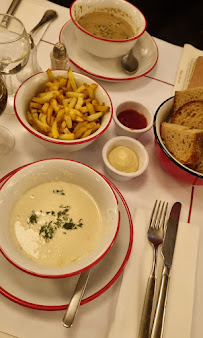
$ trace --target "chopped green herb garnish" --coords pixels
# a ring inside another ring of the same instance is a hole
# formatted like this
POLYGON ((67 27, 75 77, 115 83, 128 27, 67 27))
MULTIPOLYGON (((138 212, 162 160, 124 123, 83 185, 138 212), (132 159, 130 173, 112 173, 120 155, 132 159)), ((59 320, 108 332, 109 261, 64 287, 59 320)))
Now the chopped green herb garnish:
POLYGON ((60 189, 57 189, 53 190, 53 192, 54 194, 65 195, 64 190, 63 189, 59 190, 60 189))
POLYGON ((49 240, 49 239, 53 238, 53 235, 56 229, 54 229, 56 228, 52 226, 52 221, 47 224, 45 222, 45 225, 44 225, 40 228, 39 233, 45 240, 49 240))
MULTIPOLYGON (((40 221, 40 225, 42 224, 44 215, 48 215, 54 218, 48 223, 45 218, 45 220, 44 224, 40 227, 39 231, 39 235, 40 235, 47 241, 53 238, 54 233, 60 228, 62 229, 69 230, 77 229, 78 227, 82 227, 83 225, 82 219, 78 219, 80 220, 78 222, 74 222, 72 218, 69 215, 70 206, 64 205, 63 204, 58 207, 62 210, 58 210, 60 211, 56 212, 53 210, 48 211, 44 212, 41 210, 38 212, 32 211, 32 213, 27 222, 33 224, 31 225, 37 224, 39 220, 40 221), (39 219, 40 215, 42 218, 39 219)), ((68 232, 62 232, 65 234, 68 232)))
POLYGON ((37 223, 37 216, 35 212, 36 211, 32 211, 32 213, 28 220, 28 223, 35 224, 33 223, 37 223))

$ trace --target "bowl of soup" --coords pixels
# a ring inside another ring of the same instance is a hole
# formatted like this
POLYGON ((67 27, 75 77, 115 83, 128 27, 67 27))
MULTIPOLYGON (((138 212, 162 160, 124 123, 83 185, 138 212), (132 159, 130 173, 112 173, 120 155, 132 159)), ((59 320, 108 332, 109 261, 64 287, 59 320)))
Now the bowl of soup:
POLYGON ((137 40, 146 30, 146 19, 140 10, 132 4, 124 0, 87 0, 89 1, 81 0, 75 0, 70 7, 70 13, 71 19, 74 25, 75 36, 80 47, 90 53, 98 57, 107 58, 115 58, 124 55, 130 51, 133 47, 137 40))
POLYGON ((71 276, 82 272, 90 268, 102 259, 111 248, 116 238, 119 227, 119 216, 117 199, 112 189, 103 176, 93 169, 79 162, 63 159, 48 159, 32 163, 22 168, 10 177, 0 189, 0 209, 2 223, 0 241, 0 251, 12 264, 23 271, 36 276, 50 278, 59 278, 71 276))

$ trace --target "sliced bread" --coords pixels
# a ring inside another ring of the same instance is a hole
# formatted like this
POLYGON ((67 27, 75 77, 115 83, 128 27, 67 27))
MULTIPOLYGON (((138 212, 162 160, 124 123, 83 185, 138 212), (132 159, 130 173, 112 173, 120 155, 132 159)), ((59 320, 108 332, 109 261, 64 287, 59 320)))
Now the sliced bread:
POLYGON ((196 129, 190 129, 184 126, 166 122, 161 122, 161 137, 164 142, 166 147, 173 156, 179 161, 183 164, 191 166, 196 166, 200 161, 203 148, 203 131, 196 129))
POLYGON ((196 101, 194 100, 202 101, 203 99, 203 87, 195 87, 197 88, 188 89, 181 91, 176 91, 175 93, 174 102, 173 111, 172 115, 176 113, 178 109, 186 103, 190 102, 191 101, 196 101))
POLYGON ((191 101, 187 103, 186 103, 182 106, 174 113, 172 114, 171 121, 172 123, 189 127, 190 128, 199 129, 203 129, 203 101, 191 101))
POLYGON ((200 160, 198 164, 195 168, 195 172, 196 171, 200 173, 203 173, 203 152, 200 160))

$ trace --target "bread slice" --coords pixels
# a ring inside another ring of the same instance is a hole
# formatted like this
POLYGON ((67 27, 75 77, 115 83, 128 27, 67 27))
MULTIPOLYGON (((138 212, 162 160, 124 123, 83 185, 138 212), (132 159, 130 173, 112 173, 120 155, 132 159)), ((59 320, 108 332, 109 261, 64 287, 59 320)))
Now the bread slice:
POLYGON ((203 56, 199 56, 195 61, 194 70, 191 77, 190 82, 188 86, 188 90, 190 88, 200 87, 203 86, 203 56))
POLYGON ((181 91, 176 91, 175 94, 174 100, 173 111, 172 115, 176 113, 178 109, 186 103, 187 103, 191 101, 196 101, 194 100, 202 101, 203 99, 203 87, 195 87, 197 88, 188 89, 181 91))
POLYGON ((191 101, 187 103, 186 103, 182 106, 172 115, 171 120, 172 123, 189 127, 190 128, 199 129, 203 129, 203 101, 191 101))
POLYGON ((194 170, 198 172, 203 174, 203 153, 202 156, 198 164, 195 168, 194 170))
POLYGON ((200 161, 203 148, 203 131, 196 129, 190 129, 184 126, 166 122, 161 122, 161 137, 164 142, 166 147, 173 156, 179 161, 183 164, 188 165, 193 167, 197 165, 200 161))

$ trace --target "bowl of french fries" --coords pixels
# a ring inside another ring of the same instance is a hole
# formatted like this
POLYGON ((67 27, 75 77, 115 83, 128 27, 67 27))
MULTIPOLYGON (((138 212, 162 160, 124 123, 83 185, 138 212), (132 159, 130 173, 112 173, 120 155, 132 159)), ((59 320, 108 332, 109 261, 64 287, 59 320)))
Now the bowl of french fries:
POLYGON ((72 71, 70 67, 68 70, 49 70, 36 74, 24 81, 17 91, 14 100, 14 109, 17 117, 23 127, 46 147, 54 151, 65 152, 71 152, 80 150, 89 145, 107 129, 112 119, 113 110, 111 100, 106 90, 97 82, 85 75, 72 71))

